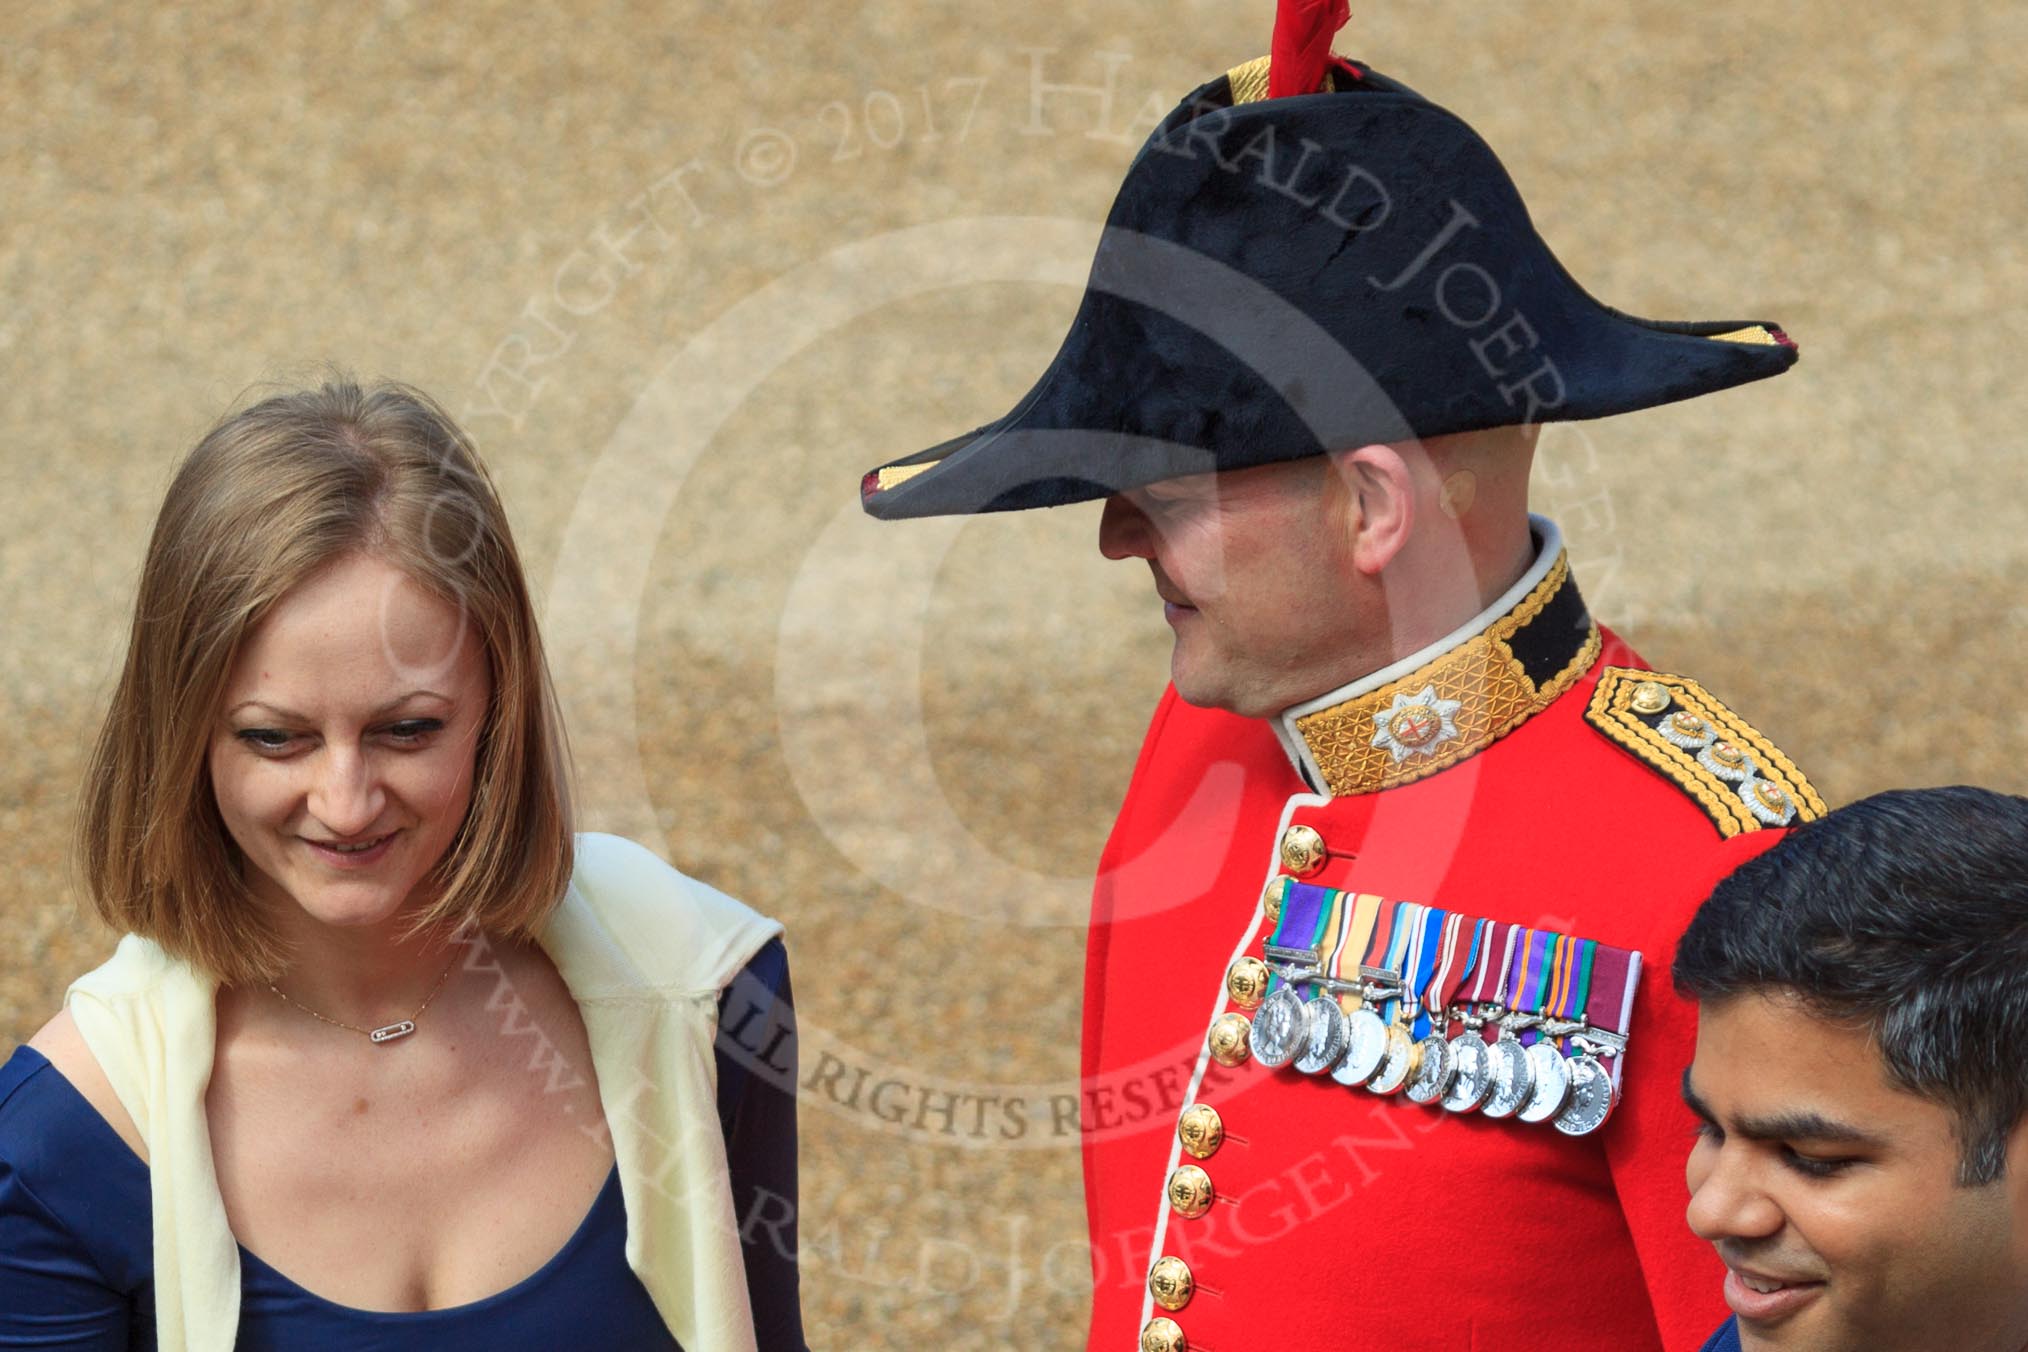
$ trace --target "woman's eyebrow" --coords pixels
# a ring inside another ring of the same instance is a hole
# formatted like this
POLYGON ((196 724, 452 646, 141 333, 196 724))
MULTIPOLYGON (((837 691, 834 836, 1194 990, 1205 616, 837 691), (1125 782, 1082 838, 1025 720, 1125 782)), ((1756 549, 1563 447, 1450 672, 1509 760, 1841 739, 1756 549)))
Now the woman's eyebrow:
MULTIPOLYGON (((260 700, 246 700, 226 711, 230 715, 250 707, 257 707, 285 720, 300 722, 310 721, 307 716, 292 710, 260 700)), ((446 703, 452 702, 448 696, 432 690, 419 688, 404 694, 376 709, 370 716, 377 717, 387 714, 413 699, 420 697, 430 697, 446 703)))

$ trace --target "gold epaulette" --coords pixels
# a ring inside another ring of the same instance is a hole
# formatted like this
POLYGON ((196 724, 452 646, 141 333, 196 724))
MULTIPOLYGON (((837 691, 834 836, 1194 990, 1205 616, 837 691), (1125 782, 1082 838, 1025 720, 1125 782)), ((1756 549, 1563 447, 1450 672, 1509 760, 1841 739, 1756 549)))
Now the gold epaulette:
POLYGON ((1823 816, 1826 804, 1791 760, 1756 730, 1689 678, 1628 668, 1605 667, 1585 715, 1594 727, 1669 778, 1705 810, 1724 838, 1766 827, 1781 827, 1823 816))

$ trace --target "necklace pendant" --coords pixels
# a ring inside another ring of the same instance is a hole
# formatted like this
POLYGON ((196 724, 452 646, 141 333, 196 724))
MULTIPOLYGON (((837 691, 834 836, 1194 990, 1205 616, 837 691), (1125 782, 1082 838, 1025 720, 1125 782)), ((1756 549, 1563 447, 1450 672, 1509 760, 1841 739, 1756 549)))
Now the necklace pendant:
POLYGON ((404 1020, 373 1029, 369 1034, 370 1040, 376 1044, 392 1041, 412 1034, 416 1029, 416 1024, 411 1020, 404 1020))

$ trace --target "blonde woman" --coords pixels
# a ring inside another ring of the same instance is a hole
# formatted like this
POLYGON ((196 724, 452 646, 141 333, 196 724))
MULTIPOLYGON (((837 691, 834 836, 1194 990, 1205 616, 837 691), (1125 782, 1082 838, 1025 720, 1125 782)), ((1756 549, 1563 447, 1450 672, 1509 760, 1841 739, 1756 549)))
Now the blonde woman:
POLYGON ((171 485, 146 554, 127 657, 83 790, 79 842, 92 903, 123 938, 111 960, 72 984, 63 1010, 0 1068, 0 1347, 213 1349, 798 1348, 792 1014, 779 926, 620 839, 572 834, 565 747, 519 560, 493 487, 467 440, 437 406, 413 389, 332 384, 268 399, 223 420, 192 451, 171 485))

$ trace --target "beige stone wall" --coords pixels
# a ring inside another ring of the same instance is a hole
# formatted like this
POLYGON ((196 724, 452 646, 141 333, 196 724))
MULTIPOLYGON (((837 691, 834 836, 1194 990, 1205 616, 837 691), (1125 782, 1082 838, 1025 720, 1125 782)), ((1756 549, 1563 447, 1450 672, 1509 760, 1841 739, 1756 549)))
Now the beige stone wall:
MULTIPOLYGON (((0 50, 0 818, 9 848, 0 896, 0 1033, 25 1037, 111 941, 74 915, 63 849, 82 753, 118 659, 139 550, 173 460, 252 381, 301 377, 319 360, 420 383, 462 414, 496 469, 547 612, 592 814, 787 921, 809 1042, 804 1068, 886 1066, 904 1089, 968 1092, 949 1132, 888 1127, 838 1069, 803 1104, 807 1318, 823 1347, 1079 1347, 1087 1288, 1077 1154, 1038 1121, 1010 1146, 987 1096, 1070 1085, 1077 1069, 1078 901, 1165 670, 1166 633, 1143 572, 1097 558, 1094 507, 946 526, 876 527, 855 515, 859 472, 1001 413, 1053 352, 1132 137, 1194 83, 1265 49, 1269 4, 810 5, 200 3, 170 7, 37 3, 12 11, 0 50)), ((1805 354, 1786 378, 1553 438, 1540 505, 1565 521, 1590 599, 1658 664, 1700 677, 1787 747, 1835 802, 1887 786, 1967 780, 2028 790, 2023 609, 2028 257, 2021 244, 2028 15, 1963 0, 1908 6, 1441 2, 1363 7, 1340 45, 1464 113, 1501 149, 1553 246, 1595 293, 1638 314, 1781 319, 1805 354)))

